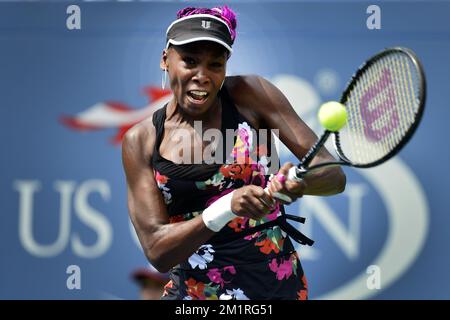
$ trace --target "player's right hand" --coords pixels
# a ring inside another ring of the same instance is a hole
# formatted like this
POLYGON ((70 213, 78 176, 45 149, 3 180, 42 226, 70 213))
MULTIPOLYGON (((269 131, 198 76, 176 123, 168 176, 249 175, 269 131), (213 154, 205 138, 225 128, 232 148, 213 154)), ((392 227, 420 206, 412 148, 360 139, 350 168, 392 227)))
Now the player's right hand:
POLYGON ((263 188, 255 185, 247 185, 235 190, 233 194, 231 205, 231 209, 234 214, 244 217, 248 217, 255 220, 259 220, 269 213, 275 209, 275 201, 265 192, 263 188))

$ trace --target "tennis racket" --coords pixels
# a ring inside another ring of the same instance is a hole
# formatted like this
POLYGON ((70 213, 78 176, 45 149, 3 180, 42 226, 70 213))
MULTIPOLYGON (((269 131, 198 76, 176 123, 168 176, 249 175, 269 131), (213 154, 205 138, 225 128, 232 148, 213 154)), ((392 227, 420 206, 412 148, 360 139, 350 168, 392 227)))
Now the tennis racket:
MULTIPOLYGON (((291 168, 288 175, 288 179, 298 180, 315 171, 324 168, 334 166, 350 166, 360 168, 369 168, 380 164, 390 159, 400 151, 410 139, 418 126, 424 111, 426 95, 426 82, 423 68, 419 60, 412 50, 401 47, 392 47, 384 50, 363 63, 352 77, 341 97, 340 102, 345 108, 347 118, 345 125, 332 131, 326 130, 307 153, 298 165, 291 168), (338 161, 317 164, 309 167, 311 162, 330 136, 334 136, 334 147, 339 158, 338 161)), ((287 202, 292 202, 291 198, 281 193, 274 193, 272 197, 287 202)))

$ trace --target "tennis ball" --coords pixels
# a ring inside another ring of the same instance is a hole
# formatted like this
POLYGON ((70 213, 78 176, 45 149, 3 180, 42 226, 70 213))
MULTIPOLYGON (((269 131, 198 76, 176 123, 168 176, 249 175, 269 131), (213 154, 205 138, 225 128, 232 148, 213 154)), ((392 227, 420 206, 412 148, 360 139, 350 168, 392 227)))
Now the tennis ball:
POLYGON ((319 121, 323 127, 327 130, 334 132, 339 130, 346 124, 347 120, 347 113, 344 105, 338 102, 334 101, 330 101, 323 104, 320 108, 318 114, 319 121))

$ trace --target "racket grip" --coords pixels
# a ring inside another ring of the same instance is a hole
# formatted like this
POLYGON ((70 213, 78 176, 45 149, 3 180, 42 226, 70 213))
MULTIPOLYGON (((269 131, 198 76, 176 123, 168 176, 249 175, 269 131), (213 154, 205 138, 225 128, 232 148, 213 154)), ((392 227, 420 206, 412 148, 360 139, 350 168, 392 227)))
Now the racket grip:
POLYGON ((270 194, 270 193, 267 186, 264 190, 266 194, 272 197, 277 200, 279 200, 290 203, 292 202, 292 199, 288 196, 284 194, 277 192, 273 193, 275 194, 270 194))
MULTIPOLYGON (((302 177, 306 170, 302 168, 298 168, 297 166, 294 166, 289 169, 288 174, 288 180, 293 180, 297 182, 298 182, 302 181, 302 177)), ((270 196, 274 198, 285 202, 290 203, 293 201, 290 197, 284 194, 279 192, 276 192, 270 196)), ((270 195, 268 191, 268 187, 264 189, 266 193, 270 195)))
POLYGON ((294 166, 290 168, 288 172, 288 180, 293 180, 297 182, 299 182, 303 180, 302 177, 306 171, 305 169, 297 167, 298 166, 294 166))
POLYGON ((284 194, 279 192, 275 192, 272 196, 274 198, 278 200, 281 200, 288 203, 292 203, 293 200, 288 196, 284 194))

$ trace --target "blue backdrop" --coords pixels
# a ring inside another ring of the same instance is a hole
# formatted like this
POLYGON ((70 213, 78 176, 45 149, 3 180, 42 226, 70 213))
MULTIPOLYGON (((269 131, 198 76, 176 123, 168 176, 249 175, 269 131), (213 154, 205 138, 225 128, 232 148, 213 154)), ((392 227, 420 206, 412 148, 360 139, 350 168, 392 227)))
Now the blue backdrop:
MULTIPOLYGON (((156 108, 167 96, 159 90, 161 79, 159 60, 164 44, 165 31, 178 9, 188 5, 213 6, 217 2, 70 2, 0 2, 0 129, 2 145, 0 192, 0 299, 82 299, 138 298, 137 288, 128 277, 133 270, 147 263, 130 226, 126 203, 126 188, 121 163, 120 135, 131 124, 156 108), (81 30, 68 30, 66 21, 71 14, 65 12, 72 3, 80 7, 81 30), (77 265, 81 272, 81 289, 69 290, 67 267, 77 265)), ((230 1, 229 5, 238 13, 238 35, 228 67, 228 74, 259 74, 273 81, 287 96, 296 110, 309 125, 319 132, 315 115, 321 102, 338 99, 349 77, 365 59, 384 48, 398 45, 412 48, 423 62, 428 80, 428 97, 425 115, 417 133, 399 156, 380 167, 366 170, 345 169, 349 182, 345 193, 331 197, 306 197, 289 208, 288 212, 308 217, 307 224, 299 228, 317 241, 313 248, 298 248, 309 283, 311 298, 378 299, 450 299, 449 171, 445 169, 450 160, 450 153, 446 137, 450 65, 450 3, 443 1, 414 2, 260 1, 230 1), (369 29, 367 7, 375 3, 380 7, 381 29, 369 29), (373 269, 380 275, 380 289, 370 286, 373 269)), ((287 151, 282 151, 283 159, 294 161, 287 151)))

